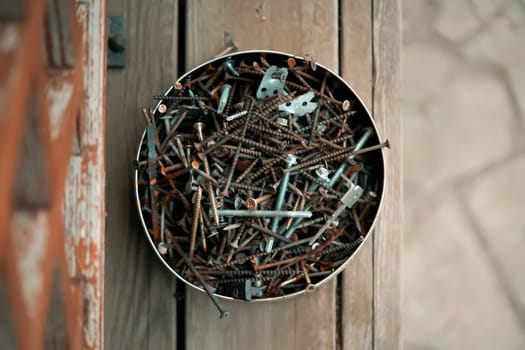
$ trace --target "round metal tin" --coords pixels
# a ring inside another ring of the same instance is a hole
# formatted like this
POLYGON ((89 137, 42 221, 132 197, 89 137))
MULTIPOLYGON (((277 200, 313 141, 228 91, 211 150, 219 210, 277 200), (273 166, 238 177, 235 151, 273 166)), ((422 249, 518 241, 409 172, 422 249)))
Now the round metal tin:
MULTIPOLYGON (((369 239, 375 225, 384 202, 386 178, 385 157, 385 150, 383 147, 379 152, 380 171, 382 171, 381 177, 379 203, 372 223, 364 236, 364 240, 349 258, 341 265, 330 274, 309 288, 296 292, 281 296, 266 298, 259 298, 248 301, 251 303, 288 299, 316 289, 336 276, 347 267, 369 239)), ((203 63, 182 75, 176 82, 180 82, 197 71, 210 64, 215 64, 226 60, 230 58, 239 58, 263 55, 278 56, 285 61, 290 58, 294 58, 296 62, 304 62, 305 58, 287 53, 278 51, 266 50, 249 50, 245 51, 241 51, 215 58, 203 63)), ((141 208, 141 200, 139 192, 138 177, 139 172, 135 169, 134 174, 134 191, 137 203, 137 207, 141 225, 148 241, 157 256, 165 267, 180 280, 189 286, 198 290, 204 293, 204 289, 184 279, 164 258, 158 250, 148 230, 141 208)), ((348 83, 334 72, 321 64, 315 63, 317 69, 323 70, 329 73, 331 79, 337 79, 339 83, 346 87, 350 96, 359 102, 359 108, 365 113, 375 133, 378 143, 383 141, 376 124, 369 111, 359 96, 348 83)), ((146 129, 140 140, 135 160, 140 161, 140 152, 146 136, 146 129)), ((248 302, 242 299, 238 299, 216 293, 213 294, 224 300, 233 300, 243 302, 248 302)), ((163 95, 168 96, 174 88, 172 85, 163 95)), ((155 107, 154 113, 157 111, 162 102, 160 100, 155 107)))

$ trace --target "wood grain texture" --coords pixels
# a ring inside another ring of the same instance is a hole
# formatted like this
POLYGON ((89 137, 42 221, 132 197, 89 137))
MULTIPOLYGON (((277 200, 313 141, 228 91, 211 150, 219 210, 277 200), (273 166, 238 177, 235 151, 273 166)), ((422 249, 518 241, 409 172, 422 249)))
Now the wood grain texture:
POLYGON ((403 196, 402 151, 401 84, 401 1, 373 1, 373 66, 374 78, 373 113, 384 138, 390 139, 391 149, 384 152, 386 156, 387 178, 384 198, 385 202, 381 215, 376 227, 378 232, 373 236, 374 242, 374 348, 379 349, 401 349, 401 320, 400 315, 401 293, 400 265, 402 241, 403 196))
MULTIPOLYGON (((186 66, 190 68, 212 57, 224 48, 223 33, 228 31, 241 50, 248 49, 263 49, 280 50, 300 55, 311 53, 316 61, 334 70, 338 69, 337 1, 293 1, 265 2, 261 12, 268 19, 262 22, 255 11, 261 1, 224 0, 215 2, 193 1, 187 3, 186 66)), ((335 337, 335 278, 315 292, 285 301, 256 304, 224 303, 232 314, 231 319, 219 321, 217 312, 205 295, 187 287, 186 322, 186 349, 332 349, 336 348, 335 337)))
MULTIPOLYGON (((39 147, 43 148, 50 173, 50 183, 42 183, 49 189, 49 203, 44 210, 27 211, 28 207, 13 212, 2 224, 9 224, 7 240, 2 240, 7 249, 5 270, 1 269, 9 289, 10 303, 18 346, 22 349, 38 349, 42 347, 43 336, 46 328, 53 269, 63 247, 62 208, 62 200, 72 135, 71 128, 79 108, 83 67, 79 65, 65 73, 48 70, 43 59, 42 46, 34 45, 35 32, 41 32, 42 22, 34 17, 43 15, 42 1, 32 1, 31 11, 26 22, 19 28, 20 38, 14 41, 13 51, 19 54, 28 48, 34 49, 25 53, 32 60, 27 62, 25 56, 17 57, 16 53, 11 57, 14 65, 8 74, 0 73, 2 80, 0 95, 8 98, 6 118, 8 122, 1 127, 6 137, 5 152, 19 156, 17 146, 13 141, 13 137, 18 131, 18 126, 10 121, 24 120, 25 106, 36 101, 28 99, 28 88, 36 93, 38 104, 38 118, 40 142, 39 147), (58 101, 49 98, 49 86, 69 86, 69 94, 57 94, 58 101), (57 105, 65 106, 57 123, 52 123, 57 105)), ((32 159, 9 160, 2 155, 0 159, 7 162, 4 166, 17 169, 12 165, 32 159)), ((78 36, 73 37, 75 53, 79 58, 82 54, 81 45, 78 36)), ((72 26, 77 36, 79 31, 78 23, 75 20, 72 26)), ((4 207, 11 204, 9 200, 4 200, 4 207)), ((40 175, 34 171, 28 177, 40 175)), ((25 171, 32 171, 27 168, 21 168, 25 171)), ((7 57, 2 56, 0 62, 7 57)))
POLYGON ((132 164, 141 134, 146 126, 139 108, 153 104, 152 95, 164 92, 176 78, 178 57, 177 48, 178 2, 171 0, 144 1, 140 0, 113 0, 108 2, 108 15, 123 15, 125 22, 126 67, 121 70, 109 70, 107 84, 107 190, 105 305, 104 341, 106 349, 174 349, 176 345, 176 301, 174 297, 175 281, 154 255, 139 225, 135 202, 132 192, 132 164))
POLYGON ((186 47, 186 65, 188 69, 211 58, 224 48, 224 32, 229 32, 239 48, 243 50, 254 49, 265 49, 278 50, 302 56, 306 53, 312 54, 316 61, 334 70, 338 70, 337 9, 337 0, 279 1, 241 0, 223 0, 213 1, 197 0, 188 2, 187 14, 186 47), (261 2, 263 5, 260 13, 267 18, 264 22, 256 11, 261 2))
POLYGON ((327 283, 311 294, 302 295, 294 299, 262 303, 221 302, 225 309, 231 312, 231 317, 219 321, 219 313, 206 295, 191 288, 187 288, 186 331, 186 349, 248 349, 255 350, 278 349, 335 349, 335 283, 327 283))
MULTIPOLYGON (((341 1, 342 63, 338 62, 337 1, 294 1, 264 2, 261 11, 255 12, 261 1, 224 0, 209 2, 197 0, 187 2, 186 22, 184 64, 189 69, 213 56, 224 48, 224 32, 230 33, 240 49, 269 49, 282 50, 297 54, 312 53, 316 61, 336 70, 341 65, 343 75, 358 92, 368 107, 372 106, 383 137, 391 139, 392 150, 386 152, 389 172, 385 206, 373 240, 368 240, 343 276, 343 349, 400 348, 400 287, 399 272, 401 217, 401 130, 399 106, 399 88, 400 10, 398 1, 373 5, 371 0, 341 1)), ((147 245, 139 226, 131 193, 130 165, 144 124, 139 112, 139 106, 151 104, 150 95, 162 92, 177 78, 177 5, 165 0, 144 4, 140 1, 111 0, 109 4, 109 15, 124 15, 126 30, 126 68, 121 71, 109 71, 108 78, 107 131, 108 135, 106 277, 105 343, 107 348, 176 348, 176 309, 173 294, 176 283, 161 266, 147 245)), ((185 343, 187 349, 272 349, 335 349, 335 280, 313 293, 285 301, 249 304, 224 302, 225 307, 232 313, 231 319, 219 321, 217 311, 204 293, 187 288, 185 319, 185 343)))
POLYGON ((66 268, 64 272, 69 286, 70 299, 67 305, 67 321, 70 335, 69 346, 73 348, 77 346, 83 349, 103 349, 104 267, 105 172, 105 97, 106 91, 105 70, 105 55, 106 51, 105 28, 106 7, 104 1, 77 1, 76 15, 81 24, 83 34, 81 40, 85 51, 83 83, 84 94, 79 116, 82 122, 74 133, 78 134, 79 154, 70 156, 64 199, 64 257, 66 268))
MULTIPOLYGON (((373 243, 370 236, 353 259, 349 267, 343 272, 342 281, 342 349, 373 349, 373 329, 373 243)), ((341 70, 343 78, 348 82, 359 95, 367 107, 371 108, 372 102, 372 0, 343 0, 341 4, 341 48, 342 52, 341 70)), ((378 231, 372 234, 380 234, 378 231)))

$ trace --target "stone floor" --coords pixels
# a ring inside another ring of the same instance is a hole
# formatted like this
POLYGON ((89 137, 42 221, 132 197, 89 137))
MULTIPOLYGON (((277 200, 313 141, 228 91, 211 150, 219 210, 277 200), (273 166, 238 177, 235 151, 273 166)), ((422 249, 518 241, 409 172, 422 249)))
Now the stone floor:
POLYGON ((403 0, 404 22, 404 94, 405 214, 403 330, 405 349, 525 349, 525 0, 403 0))

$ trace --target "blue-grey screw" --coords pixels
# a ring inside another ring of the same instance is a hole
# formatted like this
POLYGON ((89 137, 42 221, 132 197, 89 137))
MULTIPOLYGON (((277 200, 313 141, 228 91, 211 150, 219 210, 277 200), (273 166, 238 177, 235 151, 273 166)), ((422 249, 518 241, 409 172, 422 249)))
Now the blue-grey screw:
MULTIPOLYGON (((324 184, 327 184, 329 180, 330 180, 328 176, 329 172, 326 168, 322 167, 316 169, 315 173, 320 182, 324 184)), ((283 235, 287 238, 291 237, 293 233, 301 223, 302 222, 302 218, 296 218, 292 224, 286 231, 283 235)), ((314 182, 309 186, 308 191, 309 192, 315 192, 318 188, 319 186, 320 185, 314 182)), ((311 208, 311 204, 305 208, 305 210, 309 210, 311 208)))
POLYGON ((224 62, 224 67, 227 72, 237 77, 241 76, 240 75, 240 73, 234 69, 234 61, 230 59, 224 62))
POLYGON ((313 215, 311 211, 299 211, 267 210, 238 210, 222 209, 218 209, 218 213, 220 216, 237 217, 268 217, 279 218, 283 217, 302 218, 309 218, 313 215))
POLYGON ((192 98, 192 102, 191 102, 194 107, 196 106, 195 94, 194 93, 191 89, 188 89, 188 95, 192 98))
MULTIPOLYGON (((335 184, 348 165, 348 161, 344 161, 339 167, 329 181, 328 186, 331 187, 335 184)), ((372 134, 372 130, 367 128, 365 132, 362 136, 357 143, 354 148, 354 152, 360 150, 368 140, 372 134)), ((354 158, 354 155, 350 155, 347 159, 350 160, 354 158)))
MULTIPOLYGON (((275 206, 275 210, 280 211, 284 203, 284 199, 285 195, 287 189, 290 176, 290 172, 285 172, 282 180, 280 186, 279 192, 277 197, 275 206)), ((297 157, 291 154, 288 154, 286 160, 285 158, 286 167, 289 168, 297 163, 297 157)), ((280 217, 274 217, 271 228, 271 232, 277 232, 278 227, 280 219, 280 217)), ((274 239, 270 238, 266 246, 266 252, 270 252, 273 249, 274 239)))
POLYGON ((223 113, 224 110, 228 102, 230 95, 232 86, 229 84, 225 84, 221 87, 221 91, 219 103, 217 110, 218 113, 223 113))

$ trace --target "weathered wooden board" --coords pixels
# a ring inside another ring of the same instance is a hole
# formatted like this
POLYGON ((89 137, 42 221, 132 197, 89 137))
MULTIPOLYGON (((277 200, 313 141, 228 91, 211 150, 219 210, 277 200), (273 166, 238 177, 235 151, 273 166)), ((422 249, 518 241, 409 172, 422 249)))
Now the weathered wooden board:
MULTIPOLYGON (((79 0, 76 5, 76 14, 81 26, 83 50, 85 54, 84 65, 83 88, 84 94, 80 111, 74 124, 73 139, 76 139, 77 148, 69 158, 63 209, 64 229, 64 263, 66 267, 63 272, 71 282, 69 287, 70 299, 66 306, 68 331, 70 335, 69 344, 70 348, 103 349, 104 246, 105 190, 105 47, 105 22, 106 10, 104 1, 88 1, 79 0)), ((58 342, 60 334, 52 337, 58 342)), ((60 114, 60 110, 54 113, 60 114)))
POLYGON ((376 234, 373 236, 374 242, 374 348, 381 349, 401 349, 401 331, 400 308, 401 298, 400 265, 402 241, 403 197, 402 148, 401 89, 401 1, 373 1, 373 113, 380 129, 385 137, 390 140, 391 149, 385 151, 386 156, 387 178, 385 193, 385 204, 378 222, 376 234))
MULTIPOLYGON (((317 62, 321 63, 337 71, 338 65, 337 1, 291 1, 268 2, 233 0, 214 1, 215 2, 197 1, 188 2, 186 25, 186 67, 190 68, 212 57, 224 48, 224 32, 229 32, 240 49, 267 49, 280 50, 300 55, 307 53, 312 54, 317 62), (266 16, 266 20, 262 21, 260 16, 266 16), (255 11, 262 2, 263 7, 255 11)), ((312 293, 289 300, 263 304, 253 304, 249 305, 229 302, 223 304, 232 314, 230 319, 219 321, 217 312, 205 295, 187 287, 186 320, 186 349, 332 349, 336 348, 335 279, 312 293)))
MULTIPOLYGON (((374 320, 373 313, 373 241, 369 238, 360 249, 350 265, 343 273, 342 280, 342 331, 341 342, 343 350, 356 349, 373 349, 373 324, 374 320)), ((371 110, 372 102, 372 0, 346 0, 341 2, 341 48, 342 52, 341 71, 343 78, 348 81, 359 95, 367 107, 371 110)))
MULTIPOLYGON (((6 174, 5 181, 15 181, 12 176, 28 181, 41 174, 29 168, 18 168, 28 176, 14 173, 19 162, 33 162, 35 151, 30 149, 20 160, 19 145, 15 142, 19 129, 16 121, 24 121, 26 106, 32 104, 37 106, 32 124, 38 123, 38 144, 30 144, 29 147, 38 147, 43 151, 41 155, 42 160, 51 175, 39 186, 47 188, 46 206, 27 206, 31 198, 27 196, 11 211, 11 195, 3 196, 2 210, 10 217, 0 219, 2 225, 6 225, 7 239, 2 241, 6 251, 5 266, 0 267, 0 272, 7 282, 13 325, 17 338, 17 345, 22 349, 40 349, 48 323, 46 319, 49 308, 49 300, 54 269, 63 255, 62 200, 72 134, 70 130, 79 107, 83 66, 78 65, 64 73, 48 70, 45 65, 43 50, 33 33, 42 31, 44 11, 42 1, 31 1, 27 21, 11 26, 11 39, 2 42, 0 61, 10 63, 6 66, 2 65, 0 85, 0 99, 5 98, 6 112, 2 120, 2 138, 6 140, 1 157, 6 174), (69 93, 56 95, 59 101, 48 97, 53 86, 69 86, 69 93), (65 106, 58 120, 52 119, 58 106, 65 106), (6 42, 10 48, 6 51, 6 42)), ((72 40, 76 57, 82 57, 78 23, 73 20, 71 24, 74 32, 72 40)), ((58 298, 63 301, 66 297, 62 293, 58 298)), ((14 187, 11 182, 6 184, 10 188, 14 187)), ((74 19, 72 10, 69 19, 74 19)), ((34 191, 42 191, 42 188, 35 188, 34 191)), ((73 0, 68 0, 70 4, 74 4, 73 0)), ((9 25, 4 24, 4 31, 9 25)))
POLYGON ((267 49, 278 50, 298 55, 311 54, 316 61, 336 71, 338 70, 338 22, 337 1, 333 0, 323 1, 317 0, 299 1, 221 0, 215 1, 196 0, 187 2, 186 33, 186 46, 185 53, 187 70, 209 59, 224 49, 224 32, 229 33, 239 48, 243 50, 254 49, 267 49), (266 16, 266 20, 261 20, 262 16, 266 16))
POLYGON ((374 116, 383 137, 390 140, 393 149, 386 151, 387 173, 387 184, 382 212, 371 241, 367 242, 343 276, 343 349, 397 349, 401 347, 400 321, 400 254, 402 235, 402 179, 400 93, 400 63, 401 31, 399 2, 384 3, 362 0, 362 1, 342 1, 342 54, 345 59, 341 62, 343 76, 352 84, 374 116))
POLYGON ((171 0, 144 1, 113 0, 108 2, 108 15, 124 15, 126 36, 126 67, 120 70, 109 70, 107 76, 107 122, 106 126, 107 144, 107 191, 105 299, 104 341, 106 349, 174 349, 176 345, 176 315, 175 282, 154 255, 139 225, 135 201, 132 194, 132 163, 145 123, 140 110, 141 106, 153 105, 152 95, 163 92, 176 79, 178 56, 178 2, 171 0))

